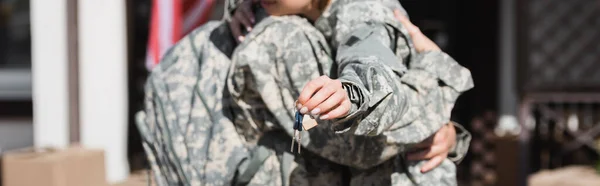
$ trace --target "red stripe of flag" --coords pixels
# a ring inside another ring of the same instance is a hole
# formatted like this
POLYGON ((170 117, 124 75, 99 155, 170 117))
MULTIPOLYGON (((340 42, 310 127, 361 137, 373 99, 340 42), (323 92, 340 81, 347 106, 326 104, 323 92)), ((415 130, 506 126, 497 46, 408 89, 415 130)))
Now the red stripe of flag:
POLYGON ((151 17, 149 45, 148 54, 147 64, 146 65, 149 70, 154 66, 160 57, 160 49, 158 40, 160 38, 158 37, 159 33, 158 34, 160 24, 159 19, 159 10, 158 1, 160 0, 153 0, 152 12, 151 17))
POLYGON ((215 4, 215 0, 153 0, 151 16, 151 21, 148 44, 146 64, 148 70, 151 70, 160 60, 166 49, 169 48, 185 35, 208 20, 215 4), (168 3, 166 5, 172 5, 172 7, 160 7, 161 3, 168 3), (184 25, 184 21, 189 23, 193 23, 193 25, 184 25), (200 12, 191 13, 194 10, 200 12), (166 9, 168 8, 173 8, 170 10, 166 9), (171 16, 167 14, 171 12, 171 16))
POLYGON ((173 40, 172 44, 176 43, 176 42, 184 35, 180 34, 182 29, 182 20, 183 14, 182 9, 183 3, 180 1, 182 0, 172 0, 173 2, 173 25, 172 36, 173 40))

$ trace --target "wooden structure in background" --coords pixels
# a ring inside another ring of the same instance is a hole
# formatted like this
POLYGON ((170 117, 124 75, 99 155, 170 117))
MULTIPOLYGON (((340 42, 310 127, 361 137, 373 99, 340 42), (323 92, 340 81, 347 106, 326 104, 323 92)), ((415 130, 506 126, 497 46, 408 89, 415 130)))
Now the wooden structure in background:
POLYGON ((594 165, 600 155, 597 140, 600 136, 600 43, 600 1, 592 0, 531 0, 527 1, 518 1, 518 66, 519 71, 517 84, 521 94, 520 115, 520 123, 524 130, 520 135, 521 147, 521 163, 520 184, 526 184, 527 176, 542 169, 550 169, 573 164, 581 164, 594 165))

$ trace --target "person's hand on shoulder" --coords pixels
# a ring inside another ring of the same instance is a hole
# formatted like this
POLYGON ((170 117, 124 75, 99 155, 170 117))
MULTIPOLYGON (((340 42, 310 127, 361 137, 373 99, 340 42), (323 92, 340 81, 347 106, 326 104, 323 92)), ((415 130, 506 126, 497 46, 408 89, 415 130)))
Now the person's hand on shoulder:
POLYGON ((441 51, 437 44, 430 39, 422 33, 420 29, 416 26, 405 16, 398 10, 395 10, 394 13, 397 20, 401 22, 401 23, 407 30, 411 38, 417 52, 422 53, 420 52, 433 51, 441 51))

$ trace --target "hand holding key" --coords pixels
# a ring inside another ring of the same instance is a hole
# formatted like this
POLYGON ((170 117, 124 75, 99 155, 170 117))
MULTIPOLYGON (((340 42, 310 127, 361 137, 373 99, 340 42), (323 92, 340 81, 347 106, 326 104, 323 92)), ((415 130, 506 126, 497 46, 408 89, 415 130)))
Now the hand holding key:
POLYGON ((327 120, 339 118, 346 116, 349 112, 351 107, 351 103, 346 91, 343 89, 341 81, 329 78, 328 76, 322 76, 312 80, 306 84, 299 96, 297 105, 297 109, 299 109, 301 114, 309 114, 315 118, 318 118, 322 120, 327 120))

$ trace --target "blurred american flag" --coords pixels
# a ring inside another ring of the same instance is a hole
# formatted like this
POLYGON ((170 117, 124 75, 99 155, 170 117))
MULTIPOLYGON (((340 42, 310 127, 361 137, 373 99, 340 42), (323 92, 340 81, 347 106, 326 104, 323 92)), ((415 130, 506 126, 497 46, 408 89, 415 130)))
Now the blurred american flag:
POLYGON ((150 70, 157 64, 158 64, 163 54, 181 38, 205 22, 210 18, 216 0, 153 0, 152 5, 150 29, 147 51, 146 64, 147 69, 150 70))

